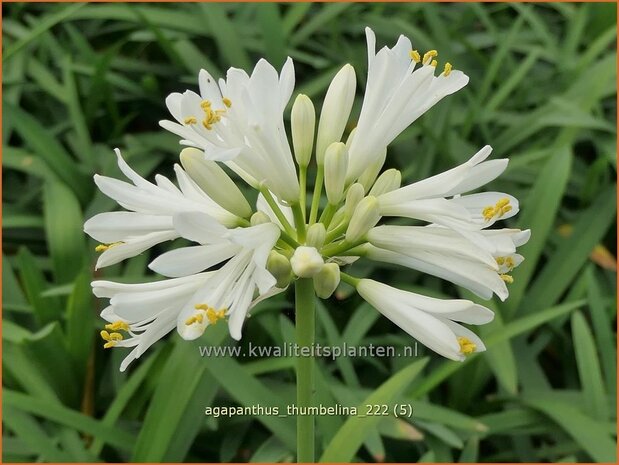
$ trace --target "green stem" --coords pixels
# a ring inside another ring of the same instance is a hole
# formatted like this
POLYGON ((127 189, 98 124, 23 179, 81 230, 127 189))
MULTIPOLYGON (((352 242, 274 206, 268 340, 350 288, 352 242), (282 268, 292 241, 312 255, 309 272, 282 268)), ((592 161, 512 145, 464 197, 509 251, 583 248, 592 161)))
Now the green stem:
POLYGON ((295 225, 297 229, 297 235, 299 243, 304 243, 306 235, 306 228, 304 216, 304 211, 300 204, 295 204, 291 207, 293 212, 295 225))
MULTIPOLYGON (((309 347, 312 352, 315 336, 315 299, 312 278, 302 278, 295 282, 296 328, 296 340, 298 347, 309 347)), ((305 357, 301 356, 297 358, 297 407, 313 407, 314 375, 314 359, 310 356, 305 357)), ((310 415, 297 415, 297 463, 314 463, 314 444, 315 440, 314 425, 314 417, 310 415)))
POLYGON ((331 231, 327 233, 325 241, 327 244, 331 242, 342 234, 347 230, 348 225, 348 221, 342 221, 342 223, 336 227, 336 228, 331 231))
POLYGON ((263 195, 267 203, 271 208, 275 215, 282 225, 287 234, 293 238, 295 238, 296 234, 294 230, 281 210, 269 191, 265 186, 261 186, 260 191, 263 195))
POLYGON ((319 165, 316 177, 313 194, 309 220, 309 226, 315 223, 317 218, 319 205, 322 191, 323 180, 324 176, 324 166, 319 165))
POLYGON ((305 224, 306 215, 307 201, 306 197, 307 193, 306 194, 307 182, 307 166, 300 166, 299 171, 300 195, 299 202, 300 200, 300 205, 303 215, 303 221, 305 224))
POLYGON ((342 242, 329 245, 321 250, 322 255, 331 257, 341 255, 342 253, 354 248, 366 242, 362 239, 356 242, 350 242, 345 239, 342 242))
POLYGON ((356 288, 361 279, 357 278, 356 278, 343 272, 340 272, 340 279, 355 288, 356 288))
POLYGON ((330 203, 325 207, 320 217, 319 222, 323 223, 325 227, 327 229, 337 209, 337 206, 330 203))

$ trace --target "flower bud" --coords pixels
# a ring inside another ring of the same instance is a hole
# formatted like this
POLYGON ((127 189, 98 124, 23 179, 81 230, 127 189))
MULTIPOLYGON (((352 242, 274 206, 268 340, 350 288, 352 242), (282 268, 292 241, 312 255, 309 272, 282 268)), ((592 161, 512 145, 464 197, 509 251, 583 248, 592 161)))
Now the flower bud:
POLYGON ((377 199, 371 195, 361 200, 355 209, 345 235, 347 241, 353 243, 359 240, 372 228, 377 224, 380 218, 379 207, 377 199))
POLYGON ((261 211, 257 211, 251 216, 250 221, 251 226, 254 226, 266 223, 271 222, 269 216, 265 213, 261 211))
POLYGON ((291 113, 291 121, 292 139, 295 158, 299 166, 303 167, 307 167, 310 161, 314 142, 315 122, 315 110, 312 101, 305 94, 299 94, 294 102, 291 113))
POLYGON ((276 287, 280 288, 284 288, 288 286, 292 278, 292 269, 291 264, 287 257, 276 251, 272 250, 269 255, 266 266, 267 270, 271 273, 276 280, 276 287))
POLYGON ((305 278, 312 277, 321 270, 324 265, 324 260, 315 247, 300 246, 295 251, 290 261, 294 274, 301 278, 305 278))
POLYGON ((181 163, 184 169, 202 190, 218 204, 230 212, 242 218, 247 218, 251 214, 252 210, 249 204, 239 189, 226 173, 216 162, 205 159, 204 153, 200 150, 193 148, 187 148, 181 151, 180 158, 181 163))
POLYGON ((325 299, 330 297, 336 289, 340 281, 340 267, 335 263, 327 263, 322 268, 313 278, 314 289, 318 297, 325 299))
POLYGON ((340 142, 350 114, 355 95, 356 79, 354 69, 350 64, 346 64, 336 75, 332 81, 327 91, 321 112, 318 129, 316 153, 317 161, 318 165, 323 165, 325 152, 327 148, 332 142, 340 142))
POLYGON ((376 156, 375 160, 372 164, 368 166, 358 179, 358 182, 362 184, 366 192, 369 191, 383 166, 386 159, 386 147, 380 154, 376 156))
POLYGON ((326 236, 326 232, 325 227, 322 223, 315 223, 308 228, 306 236, 306 245, 318 249, 322 248, 324 244, 326 236))
POLYGON ((365 191, 363 187, 360 183, 356 183, 349 187, 347 192, 345 206, 345 212, 346 218, 350 218, 354 212, 355 208, 365 195, 365 191))
POLYGON ((390 192, 399 188, 401 184, 401 174, 399 170, 393 169, 389 169, 381 174, 376 181, 368 194, 377 197, 385 193, 390 192))
POLYGON ((345 144, 338 142, 333 142, 326 150, 324 162, 324 178, 326 195, 330 204, 335 205, 339 204, 340 200, 342 199, 348 160, 348 156, 345 144))
POLYGON ((341 207, 334 215, 328 226, 327 231, 329 232, 337 228, 342 222, 346 217, 345 214, 345 208, 341 207))

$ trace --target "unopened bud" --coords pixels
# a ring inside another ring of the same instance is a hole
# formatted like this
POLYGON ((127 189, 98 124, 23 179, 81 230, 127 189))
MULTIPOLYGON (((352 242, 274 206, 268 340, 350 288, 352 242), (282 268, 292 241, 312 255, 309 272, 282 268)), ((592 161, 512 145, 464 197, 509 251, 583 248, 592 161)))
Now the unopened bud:
POLYGON ((342 199, 348 160, 348 156, 345 144, 338 142, 333 142, 326 150, 324 162, 324 178, 326 195, 330 204, 337 205, 342 199))
POLYGON ((276 286, 279 288, 284 288, 288 286, 292 278, 292 269, 291 264, 287 257, 276 251, 272 250, 269 255, 266 266, 268 271, 271 273, 276 280, 276 286))
POLYGON ((337 228, 344 220, 346 218, 345 213, 345 207, 341 207, 334 215, 328 226, 327 230, 329 232, 337 228))
POLYGON ((290 261, 294 274, 301 278, 307 278, 312 277, 320 271, 324 265, 324 260, 316 248, 304 246, 300 246, 295 251, 290 261))
POLYGON ((358 182, 362 184, 366 192, 369 191, 377 177, 385 162, 386 158, 386 147, 381 153, 376 156, 372 164, 368 166, 358 179, 358 182))
POLYGON ((180 158, 181 163, 184 169, 188 174, 202 190, 218 204, 230 212, 242 218, 247 218, 251 214, 252 210, 249 204, 239 189, 222 168, 215 162, 210 160, 206 160, 203 151, 193 148, 187 148, 181 151, 180 158))
POLYGON ((308 228, 306 236, 306 245, 317 249, 321 249, 324 244, 326 236, 326 231, 325 226, 321 223, 315 223, 308 228))
POLYGON ((359 183, 355 183, 349 187, 346 197, 345 208, 345 214, 347 218, 350 218, 354 212, 355 208, 365 195, 365 190, 363 186, 359 183))
POLYGON ((332 142, 340 142, 349 117, 354 99, 356 87, 356 78, 354 70, 350 64, 346 64, 336 75, 332 81, 327 91, 321 112, 317 138, 316 156, 318 165, 323 165, 325 152, 327 148, 332 142))
POLYGON ((299 166, 305 167, 309 164, 313 147, 315 127, 315 110, 312 101, 305 94, 299 94, 294 102, 291 113, 291 121, 292 139, 295 158, 299 166))
POLYGON ((352 243, 356 242, 360 239, 373 227, 377 224, 380 219, 379 206, 377 199, 371 195, 361 200, 355 209, 346 232, 346 240, 352 243))
POLYGON ((401 174, 399 170, 393 169, 389 169, 381 174, 376 181, 368 194, 377 197, 383 194, 390 192, 399 188, 401 184, 401 174))
POLYGON ((335 263, 327 263, 322 268, 318 274, 313 277, 314 290, 319 298, 326 299, 330 297, 336 289, 340 281, 340 267, 335 263))
POLYGON ((271 222, 269 216, 265 213, 261 211, 257 211, 251 216, 250 221, 251 226, 254 226, 266 223, 271 222))

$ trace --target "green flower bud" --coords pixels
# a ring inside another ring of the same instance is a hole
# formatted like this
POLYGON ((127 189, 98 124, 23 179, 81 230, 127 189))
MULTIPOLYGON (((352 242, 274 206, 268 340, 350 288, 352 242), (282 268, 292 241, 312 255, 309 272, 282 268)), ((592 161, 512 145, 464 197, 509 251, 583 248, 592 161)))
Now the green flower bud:
POLYGON ((251 214, 252 210, 249 204, 239 189, 222 168, 215 162, 210 160, 206 160, 203 151, 193 148, 186 148, 180 152, 180 160, 184 169, 202 190, 217 203, 230 212, 242 218, 248 218, 251 214))
POLYGON ((345 212, 346 218, 350 218, 359 202, 362 200, 365 195, 365 191, 363 187, 360 183, 355 183, 349 187, 346 197, 345 208, 345 212))
POLYGON ((290 261, 285 256, 274 250, 272 250, 269 255, 266 266, 268 271, 270 272, 277 281, 276 286, 279 288, 284 288, 288 286, 292 278, 292 269, 290 261))
POLYGON ((346 240, 351 243, 357 242, 359 240, 372 228, 377 224, 380 219, 379 206, 376 197, 368 196, 361 200, 355 209, 346 232, 346 240))
POLYGON ((375 161, 369 166, 365 170, 358 179, 358 182, 362 184, 366 192, 368 192, 374 183, 379 173, 383 166, 386 159, 386 147, 381 153, 377 155, 375 161))
POLYGON ((300 246, 295 251, 290 261, 294 274, 301 278, 307 278, 312 277, 320 271, 324 265, 324 260, 315 247, 300 246))
POLYGON ((332 81, 327 91, 321 112, 317 136, 316 156, 318 165, 323 165, 325 152, 327 148, 331 143, 340 141, 349 117, 354 99, 356 87, 356 78, 354 70, 350 64, 346 64, 336 75, 332 81))
POLYGON ((271 221, 268 215, 265 213, 261 211, 257 211, 251 216, 250 221, 251 226, 255 226, 261 224, 267 223, 271 221))
POLYGON ((326 299, 330 297, 336 289, 340 281, 340 267, 335 263, 327 263, 322 268, 318 274, 313 277, 313 282, 315 291, 318 296, 323 299, 326 299))
POLYGON ((325 226, 321 223, 315 223, 308 228, 306 236, 306 245, 317 249, 321 249, 324 243, 326 236, 326 231, 325 226))
POLYGON ((310 161, 314 142, 315 122, 315 110, 312 101, 305 94, 299 94, 294 102, 291 113, 291 121, 292 139, 295 158, 299 166, 303 167, 307 167, 310 161))
POLYGON ((390 192, 399 188, 401 184, 401 174, 399 170, 393 169, 389 169, 381 174, 376 181, 368 194, 377 197, 383 194, 390 192))
POLYGON ((345 144, 338 142, 333 142, 326 150, 324 162, 324 178, 326 195, 330 204, 337 205, 342 200, 348 161, 348 156, 345 144))

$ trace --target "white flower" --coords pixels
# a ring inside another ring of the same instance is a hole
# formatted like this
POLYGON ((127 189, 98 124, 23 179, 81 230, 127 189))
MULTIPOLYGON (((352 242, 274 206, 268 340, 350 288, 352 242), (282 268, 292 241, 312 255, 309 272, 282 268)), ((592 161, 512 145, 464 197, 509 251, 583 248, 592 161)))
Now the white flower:
POLYGON ((471 331, 456 322, 471 324, 485 324, 491 321, 494 316, 492 312, 484 307, 467 300, 444 300, 422 296, 414 293, 396 289, 390 286, 368 279, 361 279, 357 286, 357 290, 362 297, 390 320, 418 341, 439 354, 450 359, 460 361, 472 353, 484 351, 485 347, 482 341, 471 331))
POLYGON ((164 274, 181 277, 145 284, 123 284, 96 280, 92 285, 95 296, 110 298, 110 304, 100 315, 110 323, 101 334, 106 347, 135 347, 119 367, 124 371, 131 361, 140 357, 149 347, 176 327, 182 338, 189 340, 199 337, 209 325, 215 324, 218 320, 227 318, 230 335, 236 339, 240 339, 243 322, 254 300, 273 291, 275 280, 266 269, 266 260, 279 235, 279 229, 271 223, 227 231, 217 231, 218 225, 202 212, 176 215, 175 220, 181 233, 190 239, 211 242, 214 232, 223 233, 214 240, 214 245, 199 246, 176 249, 161 256, 150 265, 164 274), (219 270, 202 273, 197 272, 221 263, 228 260, 219 270))
POLYGON ((181 143, 202 149, 209 160, 223 161, 253 187, 258 188, 262 181, 282 200, 292 203, 298 199, 299 187, 292 155, 287 139, 283 121, 283 113, 294 89, 294 69, 292 60, 288 58, 280 74, 265 60, 259 60, 250 77, 244 70, 229 68, 226 80, 220 79, 218 84, 206 70, 201 70, 199 76, 200 94, 188 90, 183 93, 173 93, 168 96, 166 103, 170 112, 177 122, 161 121, 161 126, 183 138, 181 143))
POLYGON ((239 218, 221 207, 196 185, 179 166, 174 165, 180 190, 170 180, 158 174, 155 184, 148 182, 129 167, 122 157, 120 151, 116 149, 118 165, 122 172, 131 182, 129 183, 105 176, 95 175, 94 180, 101 191, 109 197, 117 201, 119 205, 131 211, 125 212, 108 212, 99 214, 89 219, 84 226, 85 232, 98 241, 104 243, 96 248, 102 253, 97 262, 96 268, 108 266, 139 254, 159 243, 179 237, 172 224, 172 217, 175 213, 187 211, 203 212, 215 218, 225 226, 238 226, 239 218))
POLYGON ((513 217, 519 210, 518 201, 512 196, 504 193, 490 192, 461 196, 460 194, 473 190, 495 179, 504 171, 508 163, 507 159, 484 161, 492 151, 491 146, 485 146, 468 161, 450 170, 389 192, 378 197, 381 214, 385 216, 400 216, 435 223, 458 230, 477 230, 491 226, 497 221, 513 217))
POLYGON ((484 299, 490 299, 494 292, 502 301, 508 297, 507 283, 512 282, 512 278, 508 273, 522 262, 523 257, 515 253, 517 247, 525 244, 530 236, 530 231, 510 230, 480 231, 481 241, 474 242, 447 228, 435 226, 379 226, 368 232, 367 239, 372 246, 366 248, 366 256, 374 260, 399 264, 443 278, 468 289, 484 299))
POLYGON ((161 242, 181 238, 193 243, 161 254, 150 262, 149 268, 167 279, 146 284, 123 284, 96 280, 92 286, 96 296, 111 299, 101 316, 109 323, 101 333, 107 347, 133 348, 121 365, 121 371, 174 328, 186 341, 200 337, 208 327, 225 318, 231 338, 240 339, 247 314, 254 304, 286 289, 293 279, 312 279, 314 289, 320 298, 330 298, 341 281, 354 285, 363 298, 416 339, 443 356, 456 360, 486 349, 477 335, 457 323, 482 324, 492 321, 492 311, 467 300, 439 300, 404 291, 367 279, 356 279, 339 269, 364 258, 397 264, 428 273, 464 287, 483 298, 507 298, 511 271, 524 260, 515 250, 528 241, 530 232, 516 229, 489 230, 497 221, 508 219, 518 213, 518 200, 500 192, 470 193, 498 177, 507 168, 507 159, 487 160, 492 149, 486 145, 469 160, 452 169, 401 188, 402 176, 396 168, 380 173, 387 157, 387 146, 414 121, 438 101, 465 86, 469 78, 446 63, 441 74, 435 76, 437 51, 418 53, 402 35, 394 47, 375 51, 375 35, 368 27, 368 78, 358 126, 342 140, 355 96, 356 77, 353 67, 346 64, 332 81, 323 104, 314 145, 316 120, 313 104, 306 96, 297 97, 290 120, 300 183, 282 117, 294 87, 294 68, 289 58, 279 74, 265 59, 258 62, 251 75, 233 67, 218 82, 203 69, 199 75, 199 94, 190 90, 169 95, 165 103, 176 122, 162 121, 161 126, 182 138, 181 164, 175 167, 179 187, 158 174, 153 185, 131 170, 118 153, 118 164, 130 183, 95 175, 100 190, 128 211, 102 213, 85 222, 85 231, 102 243, 97 268, 113 264, 140 253, 161 242), (233 171, 258 192, 254 210, 222 166, 233 171), (307 184, 308 165, 313 158, 318 166, 313 196, 298 190, 307 184), (410 218, 426 224, 422 226, 376 225, 393 217, 410 218), (327 202, 321 198, 323 179, 327 202))
POLYGON ((366 28, 368 51, 368 74, 365 94, 357 128, 350 149, 350 161, 348 171, 348 180, 355 180, 396 137, 413 122, 444 97, 457 91, 468 83, 468 77, 460 71, 453 70, 450 64, 446 62, 444 70, 438 77, 434 75, 437 63, 434 59, 438 52, 431 50, 422 57, 417 51, 413 50, 409 39, 401 35, 393 49, 385 47, 376 53, 376 41, 375 34, 370 28, 366 28))

